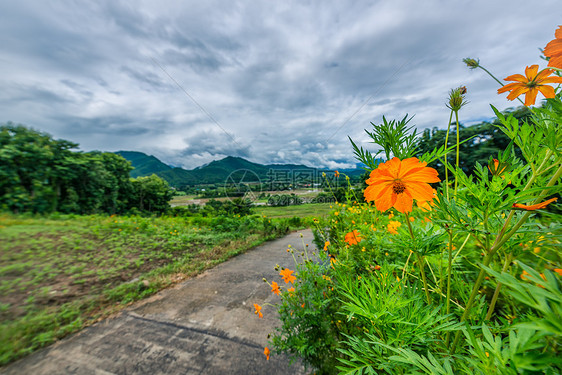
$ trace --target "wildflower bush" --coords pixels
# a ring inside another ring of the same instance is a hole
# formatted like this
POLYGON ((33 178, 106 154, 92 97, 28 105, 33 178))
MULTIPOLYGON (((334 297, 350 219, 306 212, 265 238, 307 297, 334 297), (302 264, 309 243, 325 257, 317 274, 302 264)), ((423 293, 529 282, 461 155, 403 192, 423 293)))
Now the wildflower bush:
MULTIPOLYGON (((527 67, 524 75, 516 74, 504 79, 510 83, 497 90, 511 101, 525 95, 523 103, 531 112, 530 120, 522 122, 493 108, 499 121, 498 127, 511 141, 505 150, 489 157, 487 165, 475 164, 469 176, 459 166, 459 115, 466 104, 466 87, 451 90, 448 102, 450 117, 445 143, 418 158, 414 157, 418 136, 406 117, 398 121, 385 121, 367 133, 381 149, 376 155, 352 143, 357 159, 367 165, 370 171, 366 189, 361 194, 349 189, 346 203, 336 203, 329 217, 315 221, 316 250, 290 248, 296 263, 288 268, 279 268, 280 280, 267 282, 279 297, 278 309, 281 322, 264 353, 286 352, 300 358, 318 374, 512 374, 561 374, 562 298, 561 219, 555 209, 562 171, 562 104, 560 87, 562 66, 562 29, 561 25, 544 51, 549 67, 539 71, 538 64, 527 67), (533 107, 539 92, 547 99, 542 106, 533 107), (445 166, 444 176, 431 167, 435 162, 445 166), (378 160, 379 153, 386 158, 385 163, 378 160)), ((464 59, 468 66, 491 74, 474 59, 464 59)))

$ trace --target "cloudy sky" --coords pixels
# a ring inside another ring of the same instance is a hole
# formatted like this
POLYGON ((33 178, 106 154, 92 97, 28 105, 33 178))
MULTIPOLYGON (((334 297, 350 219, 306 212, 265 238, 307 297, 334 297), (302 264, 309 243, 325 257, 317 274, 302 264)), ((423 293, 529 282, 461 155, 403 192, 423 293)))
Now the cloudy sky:
POLYGON ((348 136, 370 148, 363 130, 386 117, 390 119, 416 114, 413 123, 420 129, 447 126, 448 110, 444 104, 451 88, 466 85, 470 104, 461 111, 461 122, 469 124, 493 117, 489 103, 502 109, 516 105, 495 93, 499 86, 480 70, 468 71, 461 59, 472 56, 501 78, 523 71, 526 65, 542 64, 538 50, 554 37, 554 31, 562 22, 560 0, 521 1, 517 0, 487 0, 297 1, 289 0, 237 1, 232 0, 122 1, 7 1, 0 1, 0 124, 11 120, 80 144, 81 150, 134 150, 149 153, 172 165, 192 168, 227 155, 240 156, 259 163, 302 163, 313 166, 341 168, 354 163, 348 136))

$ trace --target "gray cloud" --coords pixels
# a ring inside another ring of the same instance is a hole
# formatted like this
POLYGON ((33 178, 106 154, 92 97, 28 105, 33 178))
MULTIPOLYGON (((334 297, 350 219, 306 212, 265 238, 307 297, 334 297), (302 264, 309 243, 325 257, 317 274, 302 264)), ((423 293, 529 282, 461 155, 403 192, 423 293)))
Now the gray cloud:
POLYGON ((522 72, 526 65, 541 63, 537 50, 550 40, 562 16, 557 0, 543 0, 540 6, 530 8, 524 0, 472 1, 416 1, 412 0, 336 2, 236 2, 216 0, 202 2, 169 0, 157 2, 103 1, 88 3, 62 1, 44 2, 24 1, 0 3, 0 88, 0 122, 15 121, 81 144, 82 149, 135 150, 151 153, 168 163, 191 168, 228 155, 241 156, 262 163, 301 163, 322 167, 341 168, 355 164, 347 134, 364 147, 370 147, 363 129, 381 121, 383 115, 390 119, 416 114, 413 121, 420 129, 447 126, 448 112, 444 105, 449 89, 466 84, 470 103, 461 113, 461 121, 470 124, 493 116, 489 103, 501 109, 516 105, 496 94, 497 84, 479 71, 468 71, 461 61, 465 56, 480 57, 482 63, 501 77, 522 72), (159 64, 182 86, 181 90, 160 68, 159 64), (204 108, 203 112, 182 89, 204 108))

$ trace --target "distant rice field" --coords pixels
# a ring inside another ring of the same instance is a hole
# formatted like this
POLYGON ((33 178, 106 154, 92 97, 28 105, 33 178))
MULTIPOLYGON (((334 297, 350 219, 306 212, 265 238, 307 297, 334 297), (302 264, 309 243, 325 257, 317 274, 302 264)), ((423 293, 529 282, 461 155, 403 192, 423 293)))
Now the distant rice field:
POLYGON ((252 209, 258 214, 273 218, 290 218, 295 216, 304 218, 305 217, 316 217, 318 218, 327 216, 333 209, 331 203, 320 203, 316 204, 304 204, 300 205, 276 207, 264 206, 259 206, 252 209))

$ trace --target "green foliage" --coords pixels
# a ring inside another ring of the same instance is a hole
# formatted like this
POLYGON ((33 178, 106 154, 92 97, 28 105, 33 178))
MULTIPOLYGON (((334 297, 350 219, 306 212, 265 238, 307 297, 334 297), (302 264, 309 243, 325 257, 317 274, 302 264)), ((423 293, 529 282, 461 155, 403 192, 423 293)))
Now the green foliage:
MULTIPOLYGON (((496 156, 500 152, 507 148, 511 141, 509 137, 503 133, 499 127, 501 119, 504 115, 497 112, 498 119, 491 123, 484 122, 468 126, 460 125, 459 137, 461 141, 460 152, 460 166, 463 172, 470 175, 474 172, 474 166, 478 163, 484 165, 488 162, 490 156, 496 156)), ((439 156, 424 159, 423 155, 428 155, 439 150, 443 151, 447 131, 436 128, 430 129, 425 129, 422 133, 418 140, 419 144, 419 149, 415 154, 420 160, 427 161, 430 166, 436 169, 441 177, 445 172, 443 161, 444 152, 438 152, 439 156)), ((517 123, 521 123, 527 120, 530 116, 529 110, 525 107, 509 112, 508 112, 517 123)), ((450 152, 456 145, 455 139, 456 127, 452 127, 448 146, 450 152)), ((451 163, 455 157, 452 153, 448 152, 448 159, 451 163)), ((518 147, 515 151, 516 157, 521 157, 521 153, 518 147)))
POLYGON ((382 148, 378 150, 374 156, 369 151, 359 147, 350 139, 357 160, 365 164, 369 170, 375 169, 380 159, 377 159, 378 155, 384 152, 387 161, 392 157, 407 158, 413 156, 417 148, 417 131, 413 126, 407 127, 412 118, 409 119, 407 114, 401 121, 391 120, 389 123, 383 115, 383 123, 379 125, 372 123, 373 131, 364 130, 378 147, 382 148), (415 131, 411 132, 412 128, 415 131))
MULTIPOLYGON (((303 359, 306 365, 316 369, 318 374, 329 374, 334 372, 336 368, 338 355, 336 351, 338 340, 342 338, 337 327, 341 322, 336 314, 338 302, 332 292, 331 281, 327 275, 330 262, 324 253, 318 254, 320 262, 312 261, 313 254, 308 254, 306 249, 296 256, 304 261, 297 263, 295 271, 298 277, 293 287, 299 292, 284 291, 280 294, 282 300, 279 310, 282 326, 277 329, 271 340, 278 351, 288 353, 303 359)), ((294 256, 296 252, 291 249, 294 256)))

